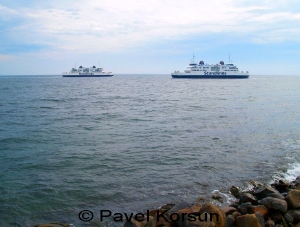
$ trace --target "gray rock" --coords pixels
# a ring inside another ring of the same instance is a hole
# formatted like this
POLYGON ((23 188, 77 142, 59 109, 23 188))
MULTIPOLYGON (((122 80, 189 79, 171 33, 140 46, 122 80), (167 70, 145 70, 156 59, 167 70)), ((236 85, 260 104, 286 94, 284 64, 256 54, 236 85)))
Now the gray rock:
POLYGON ((300 222, 300 210, 289 210, 287 213, 291 215, 293 218, 293 222, 296 223, 300 222))
POLYGON ((277 192, 277 190, 273 188, 268 186, 263 186, 265 187, 261 187, 255 190, 253 193, 255 196, 261 199, 267 197, 268 194, 273 193, 280 194, 278 190, 277 192))
POLYGON ((284 200, 276 198, 271 197, 267 197, 263 199, 258 201, 258 203, 263 205, 270 209, 278 210, 283 213, 287 212, 287 202, 284 200))
POLYGON ((275 227, 275 222, 270 218, 266 221, 265 226, 266 227, 275 227))
POLYGON ((249 202, 245 203, 240 204, 239 208, 238 206, 238 212, 239 212, 243 215, 247 214, 248 212, 248 210, 250 210, 252 206, 253 205, 249 202))
POLYGON ((292 225, 293 221, 293 217, 288 213, 287 212, 284 216, 284 218, 287 224, 291 223, 292 225))
POLYGON ((241 203, 245 203, 249 202, 253 204, 256 204, 257 202, 256 198, 251 194, 249 193, 243 193, 240 197, 239 201, 240 205, 241 203))
POLYGON ((266 197, 271 197, 280 199, 284 200, 285 198, 286 197, 281 194, 277 193, 269 193, 269 195, 268 193, 266 197))
POLYGON ((226 222, 225 227, 234 227, 235 222, 235 218, 231 215, 228 215, 226 218, 226 222))
POLYGON ((189 206, 190 206, 190 203, 184 202, 186 201, 182 201, 178 203, 177 203, 173 206, 172 207, 172 208, 167 211, 167 213, 172 214, 172 213, 176 213, 176 212, 189 206))

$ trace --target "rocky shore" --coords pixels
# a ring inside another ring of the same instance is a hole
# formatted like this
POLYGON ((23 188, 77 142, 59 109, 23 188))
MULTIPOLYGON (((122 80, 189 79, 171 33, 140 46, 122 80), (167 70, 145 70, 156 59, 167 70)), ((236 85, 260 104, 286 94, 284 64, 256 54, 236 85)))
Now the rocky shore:
MULTIPOLYGON (((212 203, 202 203, 198 202, 193 204, 189 204, 182 202, 175 204, 167 204, 155 210, 148 210, 144 213, 138 213, 130 216, 129 220, 124 223, 124 227, 300 227, 300 175, 294 181, 290 182, 283 180, 279 180, 269 185, 265 185, 251 181, 252 188, 248 190, 243 190, 233 185, 229 190, 236 200, 229 205, 222 205, 222 197, 217 195, 212 196, 212 200, 218 200, 220 205, 216 205, 212 203)), ((55 223, 43 225, 37 225, 34 227, 54 227, 69 226, 55 223)))
MULTIPOLYGON (((124 227, 213 227, 300 227, 300 176, 298 176, 295 181, 289 182, 283 180, 279 180, 269 185, 264 185, 251 181, 252 189, 245 191, 237 187, 233 186, 229 189, 231 193, 237 200, 228 206, 219 206, 209 203, 202 204, 198 203, 185 206, 181 204, 168 204, 163 206, 157 210, 151 210, 144 214, 132 219, 124 224, 124 227)), ((219 199, 215 195, 213 199, 219 199)))

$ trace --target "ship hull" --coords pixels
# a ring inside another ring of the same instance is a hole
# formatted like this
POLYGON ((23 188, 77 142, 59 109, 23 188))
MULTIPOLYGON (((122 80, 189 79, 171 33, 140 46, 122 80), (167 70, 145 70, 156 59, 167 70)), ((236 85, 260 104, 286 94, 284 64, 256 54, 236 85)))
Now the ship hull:
POLYGON ((114 75, 112 74, 97 74, 99 75, 95 74, 87 74, 89 75, 85 74, 84 75, 72 74, 64 74, 61 76, 66 77, 111 77, 114 75))
POLYGON ((249 75, 189 75, 175 74, 171 74, 172 76, 172 78, 185 79, 185 78, 188 79, 248 79, 249 77, 249 75))

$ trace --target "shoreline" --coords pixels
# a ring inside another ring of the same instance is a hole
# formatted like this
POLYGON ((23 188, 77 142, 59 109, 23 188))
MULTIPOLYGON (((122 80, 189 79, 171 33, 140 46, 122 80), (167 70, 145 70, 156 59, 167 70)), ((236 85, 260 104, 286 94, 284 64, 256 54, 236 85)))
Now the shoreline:
MULTIPOLYGON (((134 218, 124 224, 124 227, 136 227, 145 226, 158 227, 162 226, 187 227, 275 227, 300 227, 300 174, 295 180, 289 181, 280 179, 270 184, 261 184, 254 181, 249 181, 253 188, 246 190, 233 186, 229 189, 231 194, 236 200, 228 206, 216 205, 212 203, 201 203, 197 202, 193 204, 186 205, 180 204, 167 204, 163 206, 158 210, 147 211, 147 215, 152 212, 152 216, 143 221, 134 218)), ((222 197, 217 195, 212 195, 211 199, 216 200, 222 204, 222 197)))
MULTIPOLYGON (((166 204, 157 209, 150 209, 142 213, 133 213, 129 214, 123 213, 113 213, 107 210, 100 211, 100 222, 93 222, 91 226, 107 226, 103 219, 107 218, 114 223, 126 227, 220 227, 300 227, 300 175, 294 180, 279 179, 272 183, 261 184, 252 180, 250 182, 251 188, 244 190, 235 186, 231 186, 229 190, 232 197, 232 201, 228 206, 228 200, 224 201, 224 198, 228 199, 228 196, 215 189, 210 198, 205 198, 199 197, 195 203, 180 202, 166 204)), ((35 225, 34 227, 76 227, 72 224, 51 223, 35 225)))

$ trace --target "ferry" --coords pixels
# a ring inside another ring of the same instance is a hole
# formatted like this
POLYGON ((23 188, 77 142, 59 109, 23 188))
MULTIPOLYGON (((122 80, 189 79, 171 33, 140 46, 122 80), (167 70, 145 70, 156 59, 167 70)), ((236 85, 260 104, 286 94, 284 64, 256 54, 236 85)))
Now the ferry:
POLYGON ((73 67, 70 72, 65 72, 61 75, 64 77, 112 77, 113 75, 113 73, 111 72, 105 72, 103 69, 103 68, 98 67, 98 68, 95 66, 91 66, 93 67, 88 68, 81 66, 77 69, 75 65, 74 69, 73 67))
POLYGON ((194 55, 193 58, 188 66, 184 71, 185 72, 175 71, 171 74, 172 78, 200 78, 207 79, 205 78, 220 79, 245 79, 249 78, 249 72, 247 71, 244 72, 239 70, 236 65, 231 62, 229 57, 229 62, 231 63, 224 64, 223 60, 222 62, 221 60, 218 64, 206 64, 201 60, 198 64, 194 62, 194 55))

